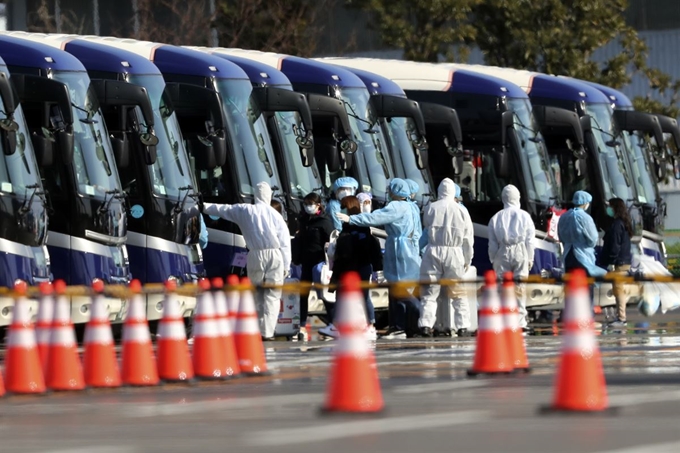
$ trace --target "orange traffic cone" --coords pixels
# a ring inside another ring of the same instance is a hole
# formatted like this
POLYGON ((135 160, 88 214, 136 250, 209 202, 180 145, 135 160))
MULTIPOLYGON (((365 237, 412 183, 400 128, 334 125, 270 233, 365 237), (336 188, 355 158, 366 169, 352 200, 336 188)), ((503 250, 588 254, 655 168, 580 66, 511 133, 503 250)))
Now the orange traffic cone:
POLYGON ((479 311, 479 321, 474 362, 472 368, 467 371, 468 376, 475 376, 481 374, 510 374, 514 369, 511 359, 506 337, 503 326, 503 317, 501 313, 501 305, 498 295, 496 279, 496 273, 492 270, 485 272, 485 286, 479 311))
POLYGON ((608 409, 608 400, 604 375, 599 348, 594 332, 589 290, 585 271, 578 269, 573 272, 567 286, 567 296, 563 313, 564 325, 564 335, 561 358, 556 377, 555 390, 553 404, 549 410, 556 411, 580 411, 584 412, 601 411, 608 409))
POLYGON ((184 320, 181 315, 179 304, 174 293, 176 289, 176 284, 174 280, 167 280, 166 285, 166 295, 163 310, 163 315, 158 327, 157 355, 158 373, 160 379, 164 381, 185 381, 193 379, 194 375, 191 358, 187 341, 184 320))
POLYGON ((236 348, 239 360, 239 364, 242 372, 251 375, 260 375, 268 372, 265 357, 265 352, 259 327, 259 323, 254 301, 251 282, 246 276, 240 281, 243 288, 240 299, 239 310, 236 317, 235 340, 236 348))
POLYGON ((104 282, 98 279, 93 282, 92 287, 95 294, 91 305, 91 318, 86 326, 84 340, 85 345, 84 360, 84 373, 86 385, 92 387, 117 387, 121 386, 121 380, 111 328, 108 317, 109 313, 103 293, 104 289, 104 282))
POLYGON ((123 328, 122 341, 122 384, 133 386, 152 386, 159 384, 159 377, 148 325, 144 298, 141 293, 142 287, 140 281, 135 279, 130 282, 130 289, 133 293, 123 328))
POLYGON ((522 330, 519 325, 519 309, 517 301, 513 279, 514 277, 512 272, 507 272, 503 275, 502 296, 502 304, 506 341, 509 346, 510 356, 511 362, 515 370, 526 372, 530 371, 522 330))
POLYGON ((327 390, 327 396, 323 411, 328 412, 380 412, 384 406, 375 358, 368 341, 365 337, 365 330, 367 323, 364 307, 363 296, 360 289, 360 276, 354 272, 349 272, 342 276, 338 305, 334 322, 339 331, 339 340, 334 352, 333 362, 331 367, 327 390))
POLYGON ((53 287, 51 282, 42 282, 39 286, 41 295, 35 329, 38 350, 43 373, 46 378, 48 352, 50 345, 50 336, 54 314, 54 308, 53 287))
POLYGON ((226 284, 228 288, 226 292, 226 297, 228 313, 228 318, 230 323, 231 331, 234 332, 236 328, 236 321, 239 310, 240 300, 241 295, 238 289, 239 283, 239 276, 231 274, 227 278, 226 284))
POLYGON ((215 314, 215 308, 209 280, 203 278, 199 280, 199 286, 202 291, 198 298, 193 322, 193 336, 194 338, 192 355, 194 371, 196 377, 207 379, 223 378, 226 366, 222 349, 223 343, 219 333, 218 326, 215 314))
POLYGON ((36 342, 36 338, 26 297, 27 286, 25 282, 20 281, 15 284, 14 289, 18 296, 14 304, 12 325, 10 325, 7 340, 7 350, 5 358, 5 382, 6 390, 11 393, 19 393, 36 394, 45 392, 46 388, 36 342))
POLYGON ((54 319, 52 324, 45 376, 47 387, 52 390, 80 390, 85 388, 83 369, 79 356, 74 328, 70 316, 70 301, 65 294, 66 286, 64 280, 57 280, 54 284, 54 289, 56 293, 56 299, 54 309, 54 319))
POLYGON ((213 296, 218 327, 222 343, 223 360, 225 364, 224 377, 238 376, 241 372, 238 362, 238 357, 233 335, 233 331, 229 317, 227 298, 223 290, 223 281, 220 277, 213 279, 213 287, 214 289, 213 296))

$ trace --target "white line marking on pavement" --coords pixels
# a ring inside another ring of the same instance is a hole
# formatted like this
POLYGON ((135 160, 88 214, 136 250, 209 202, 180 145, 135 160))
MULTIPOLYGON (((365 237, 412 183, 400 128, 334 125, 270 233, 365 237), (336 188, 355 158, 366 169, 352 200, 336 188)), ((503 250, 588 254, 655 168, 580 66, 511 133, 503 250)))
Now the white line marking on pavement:
POLYGON ((262 431, 249 435, 245 442, 253 446, 277 446, 310 443, 374 434, 381 434, 395 432, 401 432, 479 422, 485 420, 490 413, 486 411, 464 411, 388 418, 373 420, 366 420, 336 423, 317 426, 313 425, 303 428, 282 429, 262 431))
POLYGON ((272 406, 299 404, 319 403, 323 401, 323 395, 319 394, 297 394, 295 395, 284 395, 243 398, 226 399, 217 401, 199 401, 187 403, 159 404, 143 405, 137 406, 132 410, 126 409, 126 416, 135 418, 176 415, 187 415, 189 414, 222 411, 228 409, 245 409, 253 407, 272 406))
POLYGON ((673 390, 675 391, 662 392, 615 395, 610 397, 609 401, 612 406, 629 406, 657 402, 675 401, 680 400, 680 390, 673 390))
POLYGON ((136 453, 140 451, 137 448, 121 446, 88 446, 88 447, 65 449, 61 450, 45 450, 40 453, 136 453))
POLYGON ((678 442, 673 442, 652 444, 648 444, 620 449, 614 450, 607 450, 596 453, 646 453, 650 452, 659 453, 675 453, 680 451, 680 441, 678 442))
POLYGON ((429 384, 419 384, 407 386, 401 386, 393 388, 393 392, 405 394, 418 394, 431 392, 461 389, 482 387, 487 385, 487 382, 477 381, 455 381, 451 382, 444 382, 429 384))

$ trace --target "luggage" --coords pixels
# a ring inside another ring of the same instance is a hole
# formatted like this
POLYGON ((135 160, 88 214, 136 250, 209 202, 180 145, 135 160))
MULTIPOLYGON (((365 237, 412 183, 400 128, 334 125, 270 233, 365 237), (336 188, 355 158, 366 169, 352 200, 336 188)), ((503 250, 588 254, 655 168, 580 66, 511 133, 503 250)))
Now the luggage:
MULTIPOLYGON (((277 337, 286 337, 289 341, 300 334, 300 297, 299 292, 290 292, 284 291, 282 294, 280 309, 274 335, 277 337)), ((300 280, 289 278, 284 281, 287 283, 296 283, 300 280)))

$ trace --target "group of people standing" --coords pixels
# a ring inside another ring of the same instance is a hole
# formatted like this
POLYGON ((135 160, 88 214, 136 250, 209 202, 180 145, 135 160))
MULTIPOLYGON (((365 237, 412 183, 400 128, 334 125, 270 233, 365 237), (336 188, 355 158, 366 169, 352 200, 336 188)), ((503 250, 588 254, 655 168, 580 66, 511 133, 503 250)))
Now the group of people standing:
MULTIPOLYGON (((390 283, 419 280, 423 282, 420 301, 413 294, 414 288, 389 293, 389 327, 383 338, 399 338, 408 336, 431 337, 436 319, 438 302, 448 303, 456 312, 457 336, 469 336, 469 302, 461 285, 451 285, 442 296, 440 281, 444 279, 463 280, 471 265, 474 252, 474 230, 470 216, 460 197, 460 187, 447 177, 438 186, 438 199, 424 207, 422 214, 414 199, 420 187, 413 181, 395 178, 390 181, 388 191, 389 203, 373 212, 370 193, 357 193, 359 184, 352 177, 340 177, 333 183, 331 199, 325 204, 318 193, 310 193, 303 200, 304 208, 293 245, 284 219, 271 205, 271 188, 265 183, 258 184, 255 191, 255 204, 219 205, 206 203, 203 212, 229 220, 239 225, 248 248, 247 271, 253 283, 282 283, 289 273, 291 263, 301 266, 301 281, 312 282, 316 266, 328 260, 327 245, 334 239, 332 283, 337 283, 344 273, 355 270, 364 282, 374 279, 377 271, 382 270, 385 280, 390 283), (386 236, 383 255, 379 241, 371 234, 370 227, 384 227, 386 236), (408 329, 415 308, 417 327, 408 329)), ((573 199, 574 207, 560 217, 557 232, 564 245, 564 256, 566 271, 581 267, 591 276, 603 275, 608 270, 625 273, 630 267, 632 226, 624 201, 616 198, 609 201, 607 212, 614 220, 605 236, 600 261, 596 263, 594 249, 598 239, 598 232, 593 220, 587 212, 592 198, 587 192, 577 191, 573 199)), ((497 275, 510 271, 517 277, 527 277, 533 265, 535 229, 531 215, 520 208, 520 192, 514 185, 508 185, 502 189, 503 209, 494 215, 488 224, 489 258, 497 275)), ((257 291, 256 299, 263 340, 273 340, 281 294, 280 288, 257 291)), ((374 308, 367 290, 363 290, 367 320, 366 337, 377 339, 374 308)), ((527 332, 525 285, 516 285, 520 309, 520 326, 527 332)), ((615 286, 614 292, 619 306, 615 326, 625 326, 625 304, 620 287, 615 286)), ((329 337, 337 337, 338 332, 332 322, 333 305, 325 302, 329 324, 318 332, 329 337)), ((303 335, 308 336, 304 328, 308 315, 308 294, 301 294, 300 317, 303 335)))

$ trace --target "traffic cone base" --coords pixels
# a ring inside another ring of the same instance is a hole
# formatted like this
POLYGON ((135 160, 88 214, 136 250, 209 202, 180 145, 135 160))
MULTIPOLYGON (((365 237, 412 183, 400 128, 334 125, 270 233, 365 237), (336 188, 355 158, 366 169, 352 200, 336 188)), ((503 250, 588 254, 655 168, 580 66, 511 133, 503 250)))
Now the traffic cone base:
POLYGON ((162 320, 159 329, 160 338, 157 343, 157 364, 159 377, 162 381, 171 382, 185 382, 194 378, 194 373, 188 346, 186 339, 184 321, 181 317, 173 320, 169 319, 162 320))
POLYGON ((516 296, 514 282, 514 276, 512 272, 506 272, 503 276, 502 298, 503 318, 505 329, 506 342, 509 346, 510 359, 515 372, 529 373, 530 369, 522 330, 519 324, 519 308, 516 296))
POLYGON ((10 326, 11 330, 9 334, 8 349, 5 358, 5 387, 7 392, 18 394, 31 394, 44 393, 46 388, 38 353, 33 328, 30 326, 10 326))
POLYGON ((88 387, 99 387, 103 388, 112 387, 118 387, 122 384, 115 354, 111 344, 99 344, 93 343, 88 345, 84 357, 84 370, 85 382, 88 387))
POLYGON ((337 344, 333 352, 333 358, 327 388, 327 398, 321 412, 361 413, 368 414, 382 412, 384 405, 375 357, 369 343, 364 334, 367 320, 365 316, 363 296, 360 290, 360 277, 354 272, 349 272, 342 276, 337 310, 334 322, 340 332, 337 344))
POLYGON ((130 386, 153 386, 159 384, 159 378, 154 356, 153 345, 149 342, 139 342, 129 341, 123 344, 122 354, 123 359, 121 372, 122 384, 130 386))
POLYGON ((562 343, 562 352, 555 380, 555 388, 552 406, 541 411, 545 412, 560 412, 611 413, 617 410, 608 408, 608 401, 605 378, 598 343, 594 333, 592 313, 585 271, 579 270, 572 273, 567 288, 567 297, 565 301, 565 309, 563 313, 565 328, 562 343))
POLYGON ((13 318, 7 334, 7 350, 5 356, 5 388, 8 393, 35 394, 45 393, 46 389, 43 372, 37 347, 35 334, 25 294, 27 286, 23 281, 15 285, 15 291, 22 293, 15 301, 13 312, 13 318))
MULTIPOLYGON (((241 372, 247 375, 266 375, 270 374, 267 368, 265 353, 259 326, 258 316, 255 307, 252 290, 246 289, 241 293, 238 314, 236 315, 235 332, 234 339, 241 372)), ((250 281, 247 277, 243 279, 242 284, 246 286, 250 286, 250 281)))
POLYGON ((485 273, 485 286, 479 311, 479 321, 476 339, 475 355, 472 368, 467 371, 467 375, 472 377, 484 374, 492 375, 497 374, 510 374, 515 372, 505 331, 501 305, 497 290, 496 275, 492 269, 485 273))
POLYGON ((55 391, 62 391, 81 390, 85 388, 84 378, 80 361, 76 351, 68 347, 52 348, 49 354, 48 365, 49 374, 46 377, 46 384, 49 389, 55 391), (73 374, 73 370, 76 370, 76 375, 73 374), (54 365, 49 365, 50 361, 54 365))

